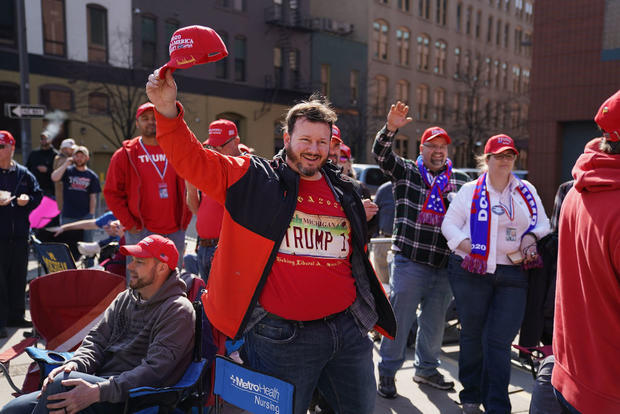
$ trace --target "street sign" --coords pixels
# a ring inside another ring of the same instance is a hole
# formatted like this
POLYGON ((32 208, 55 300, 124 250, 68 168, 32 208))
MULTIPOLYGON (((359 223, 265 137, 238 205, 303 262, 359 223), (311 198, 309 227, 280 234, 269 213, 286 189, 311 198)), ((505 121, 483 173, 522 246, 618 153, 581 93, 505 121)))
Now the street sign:
POLYGON ((5 103, 5 115, 11 118, 27 119, 34 118, 44 118, 46 111, 46 106, 42 105, 32 105, 9 103, 5 103))

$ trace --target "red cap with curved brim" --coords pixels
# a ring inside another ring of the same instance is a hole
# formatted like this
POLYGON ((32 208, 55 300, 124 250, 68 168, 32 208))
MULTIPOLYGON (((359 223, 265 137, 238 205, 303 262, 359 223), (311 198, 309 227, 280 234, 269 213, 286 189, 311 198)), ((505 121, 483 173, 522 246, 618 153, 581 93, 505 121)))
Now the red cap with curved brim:
POLYGON ((340 148, 341 156, 344 157, 348 160, 350 160, 352 155, 350 147, 343 143, 340 148))
POLYGON ((336 141, 342 144, 343 142, 343 140, 341 138, 341 133, 340 129, 336 125, 332 125, 332 135, 331 139, 336 141))
POLYGON ((605 134, 605 138, 610 141, 620 141, 620 90, 619 90, 602 104, 597 113, 594 119, 598 126, 602 129, 605 134))
POLYGON ((515 146, 513 139, 507 135, 503 134, 499 134, 489 138, 485 146, 484 151, 485 154, 498 154, 507 150, 511 150, 518 155, 519 153, 515 146))
POLYGON ((151 102, 148 102, 141 105, 137 108, 136 115, 136 121, 140 116, 140 115, 149 110, 154 110, 155 107, 154 106, 151 102))
POLYGON ((176 268, 179 256, 178 252, 175 245, 171 240, 160 235, 154 234, 144 238, 135 245, 127 245, 121 246, 119 251, 124 255, 145 258, 153 257, 166 264, 172 271, 176 268))
POLYGON ((0 144, 10 145, 14 146, 15 144, 15 140, 11 133, 8 131, 4 130, 0 130, 0 144))
POLYGON ((446 131, 442 128, 437 126, 432 126, 434 127, 427 128, 424 132, 421 139, 421 143, 422 145, 427 142, 437 137, 444 137, 447 144, 451 144, 451 139, 446 131))
POLYGON ((195 65, 220 60, 228 55, 226 47, 219 35, 213 29, 203 26, 195 25, 181 28, 174 32, 169 45, 169 50, 170 60, 163 66, 159 70, 159 77, 163 79, 167 70, 183 69, 191 67, 195 65))

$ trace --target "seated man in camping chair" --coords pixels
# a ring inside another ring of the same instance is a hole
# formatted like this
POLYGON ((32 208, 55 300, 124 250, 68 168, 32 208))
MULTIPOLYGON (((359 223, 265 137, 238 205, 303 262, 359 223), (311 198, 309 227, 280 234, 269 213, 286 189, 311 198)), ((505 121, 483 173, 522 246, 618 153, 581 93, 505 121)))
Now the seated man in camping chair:
POLYGON ((147 236, 137 244, 122 246, 121 253, 134 257, 128 268, 131 276, 129 288, 118 295, 105 312, 103 319, 86 337, 71 360, 51 372, 44 382, 42 391, 20 396, 5 406, 0 413, 42 413, 53 412, 70 414, 79 412, 96 413, 123 413, 124 403, 130 389, 140 386, 167 386, 175 384, 183 375, 192 359, 194 336, 195 312, 185 293, 185 285, 176 269, 178 252, 173 242, 159 235, 147 236))

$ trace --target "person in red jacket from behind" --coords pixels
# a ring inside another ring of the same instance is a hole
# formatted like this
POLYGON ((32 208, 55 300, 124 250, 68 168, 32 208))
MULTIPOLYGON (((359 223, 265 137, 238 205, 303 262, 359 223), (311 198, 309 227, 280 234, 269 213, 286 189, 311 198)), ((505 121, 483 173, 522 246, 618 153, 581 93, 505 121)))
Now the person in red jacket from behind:
POLYGON ((594 119, 603 132, 603 137, 590 141, 573 168, 574 186, 568 193, 562 205, 559 223, 559 239, 553 349, 556 360, 551 381, 564 412, 589 414, 610 413, 620 413, 620 387, 617 382, 620 371, 619 351, 620 313, 620 220, 615 208, 620 202, 620 90, 603 103, 594 119))
POLYGON ((108 206, 124 227, 127 244, 135 244, 150 234, 159 234, 172 240, 180 253, 178 266, 181 267, 185 240, 185 231, 192 217, 185 200, 185 182, 168 162, 165 154, 156 141, 156 126, 152 103, 145 103, 138 108, 136 115, 136 126, 141 135, 130 140, 124 141, 122 146, 114 153, 110 162, 103 192, 108 206))

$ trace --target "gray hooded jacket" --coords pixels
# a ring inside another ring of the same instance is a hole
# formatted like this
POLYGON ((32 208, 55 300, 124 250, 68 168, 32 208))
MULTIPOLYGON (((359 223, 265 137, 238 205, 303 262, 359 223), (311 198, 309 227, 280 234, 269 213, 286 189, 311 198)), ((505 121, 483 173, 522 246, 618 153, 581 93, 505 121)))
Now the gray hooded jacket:
POLYGON ((179 277, 178 271, 174 271, 150 300, 143 300, 135 290, 128 289, 120 293, 106 310, 103 319, 86 337, 72 359, 78 366, 78 371, 103 377, 108 379, 99 383, 101 401, 120 402, 126 398, 129 389, 140 386, 171 386, 180 379, 191 361, 194 341, 194 330, 195 312, 185 293, 185 284, 179 277))

